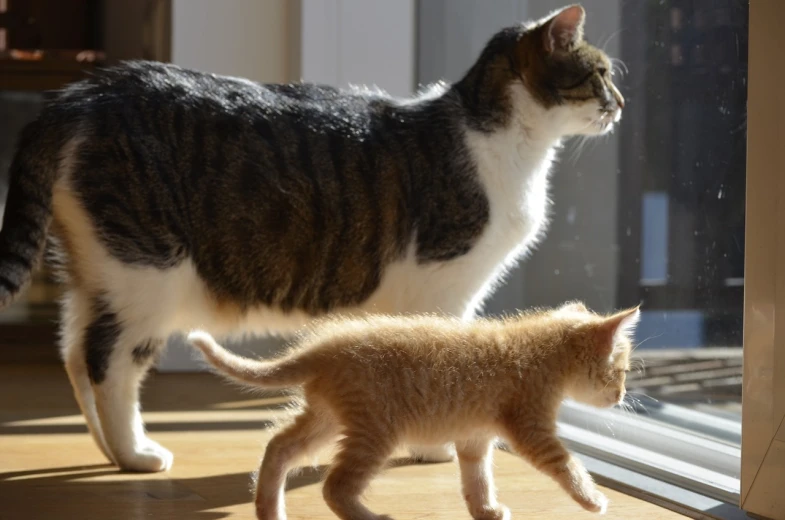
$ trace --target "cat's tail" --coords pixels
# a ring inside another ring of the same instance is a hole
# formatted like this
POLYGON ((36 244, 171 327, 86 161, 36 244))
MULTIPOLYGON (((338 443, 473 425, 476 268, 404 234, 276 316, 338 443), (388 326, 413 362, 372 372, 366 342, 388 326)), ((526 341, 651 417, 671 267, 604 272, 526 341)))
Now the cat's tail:
POLYGON ((52 193, 57 174, 62 145, 56 137, 56 129, 46 127, 48 122, 40 118, 23 129, 16 152, 9 170, 7 199, 0 231, 0 308, 8 306, 30 281, 32 272, 41 258, 52 217, 52 193))
POLYGON ((233 380, 263 388, 277 389, 300 385, 306 381, 307 375, 305 368, 296 357, 290 357, 274 361, 253 360, 234 354, 217 343, 209 333, 202 331, 192 331, 187 338, 188 342, 202 352, 206 360, 221 374, 233 380))

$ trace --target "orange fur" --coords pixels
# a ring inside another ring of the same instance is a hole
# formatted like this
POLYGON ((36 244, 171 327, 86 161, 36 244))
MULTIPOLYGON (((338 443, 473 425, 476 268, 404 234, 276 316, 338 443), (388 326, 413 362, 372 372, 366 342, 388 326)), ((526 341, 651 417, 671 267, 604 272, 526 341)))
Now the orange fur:
POLYGON ((290 353, 275 361, 254 361, 229 353, 204 332, 193 332, 188 338, 217 370, 232 379, 262 388, 303 387, 304 402, 293 422, 275 435, 268 445, 260 471, 256 496, 257 515, 261 519, 285 519, 283 493, 286 474, 300 456, 314 451, 341 436, 340 449, 324 484, 324 497, 333 511, 343 519, 380 519, 360 502, 361 494, 395 448, 402 443, 437 444, 455 442, 466 503, 474 519, 508 519, 509 511, 496 501, 491 469, 492 448, 497 437, 505 438, 513 450, 554 479, 586 510, 604 512, 607 503, 580 462, 569 454, 556 435, 556 415, 564 397, 604 408, 622 402, 631 346, 629 335, 639 317, 638 307, 603 317, 575 301, 555 309, 534 311, 503 319, 481 319, 470 322, 438 316, 376 317, 325 321, 310 328, 290 353))

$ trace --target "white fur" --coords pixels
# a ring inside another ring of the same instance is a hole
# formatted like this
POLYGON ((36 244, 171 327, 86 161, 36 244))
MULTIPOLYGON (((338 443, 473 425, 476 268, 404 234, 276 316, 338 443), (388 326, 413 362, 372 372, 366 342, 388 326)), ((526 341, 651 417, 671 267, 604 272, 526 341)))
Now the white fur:
MULTIPOLYGON (((64 317, 63 356, 78 401, 97 444, 110 459, 125 468, 146 471, 166 470, 172 463, 172 454, 146 436, 139 409, 138 388, 147 369, 135 365, 129 352, 142 341, 199 328, 218 336, 247 332, 262 333, 287 333, 306 323, 309 317, 299 312, 288 314, 261 305, 242 317, 217 306, 189 260, 169 270, 128 266, 111 257, 98 241, 94 227, 69 186, 73 153, 80 143, 79 136, 71 141, 61 162, 61 176, 54 189, 55 220, 66 229, 73 256, 71 269, 79 276, 79 283, 66 299, 64 317), (91 295, 106 296, 123 327, 104 382, 98 385, 89 384, 82 343, 91 295)), ((347 314, 359 313, 442 312, 470 319, 509 268, 534 245, 545 229, 548 204, 548 174, 561 138, 570 134, 599 134, 611 127, 599 115, 598 106, 542 108, 520 84, 510 87, 515 116, 507 127, 489 135, 466 129, 464 137, 490 202, 490 220, 481 237, 469 253, 450 262, 418 265, 413 242, 406 256, 386 269, 377 290, 362 306, 344 310, 347 314)), ((440 85, 405 103, 418 103, 442 94, 444 87, 440 85)), ((429 457, 439 459, 439 453, 428 453, 429 457)), ((610 116, 618 121, 619 113, 610 116)))

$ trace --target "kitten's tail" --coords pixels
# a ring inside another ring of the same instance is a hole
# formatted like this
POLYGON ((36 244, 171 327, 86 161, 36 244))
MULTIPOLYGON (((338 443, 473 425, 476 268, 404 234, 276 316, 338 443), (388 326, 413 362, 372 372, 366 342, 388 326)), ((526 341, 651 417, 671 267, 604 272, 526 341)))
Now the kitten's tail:
POLYGON ((56 137, 56 129, 46 127, 48 123, 40 118, 23 129, 17 150, 10 166, 7 199, 0 234, 0 308, 7 306, 29 283, 32 271, 39 261, 43 251, 52 217, 52 191, 57 175, 61 144, 56 137))
POLYGON ((276 361, 268 361, 252 360, 232 353, 217 343, 210 334, 202 331, 194 331, 189 334, 187 339, 190 344, 202 351, 207 361, 222 374, 236 381, 245 383, 264 388, 284 388, 302 384, 308 378, 305 369, 296 358, 289 357, 276 361))

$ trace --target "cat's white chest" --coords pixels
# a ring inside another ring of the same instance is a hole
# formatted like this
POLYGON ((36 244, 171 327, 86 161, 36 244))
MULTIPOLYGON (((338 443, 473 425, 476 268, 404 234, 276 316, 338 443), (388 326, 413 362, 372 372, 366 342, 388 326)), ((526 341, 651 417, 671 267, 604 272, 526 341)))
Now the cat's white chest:
POLYGON ((525 242, 540 231, 546 219, 549 204, 548 193, 548 175, 555 153, 554 147, 534 146, 526 142, 518 132, 511 131, 503 135, 491 137, 480 134, 469 134, 467 141, 472 149, 481 183, 484 187, 490 203, 491 213, 489 231, 497 236, 494 242, 500 245, 525 242))
POLYGON ((405 260, 389 267, 378 290, 367 304, 366 309, 384 312, 445 312, 466 317, 471 317, 492 289, 503 279, 503 275, 534 245, 544 229, 547 221, 548 199, 548 174, 555 152, 553 146, 537 147, 527 146, 515 132, 508 135, 467 134, 467 138, 481 182, 489 201, 490 209, 489 222, 476 243, 466 255, 447 262, 428 264, 418 264, 413 246, 405 260))

